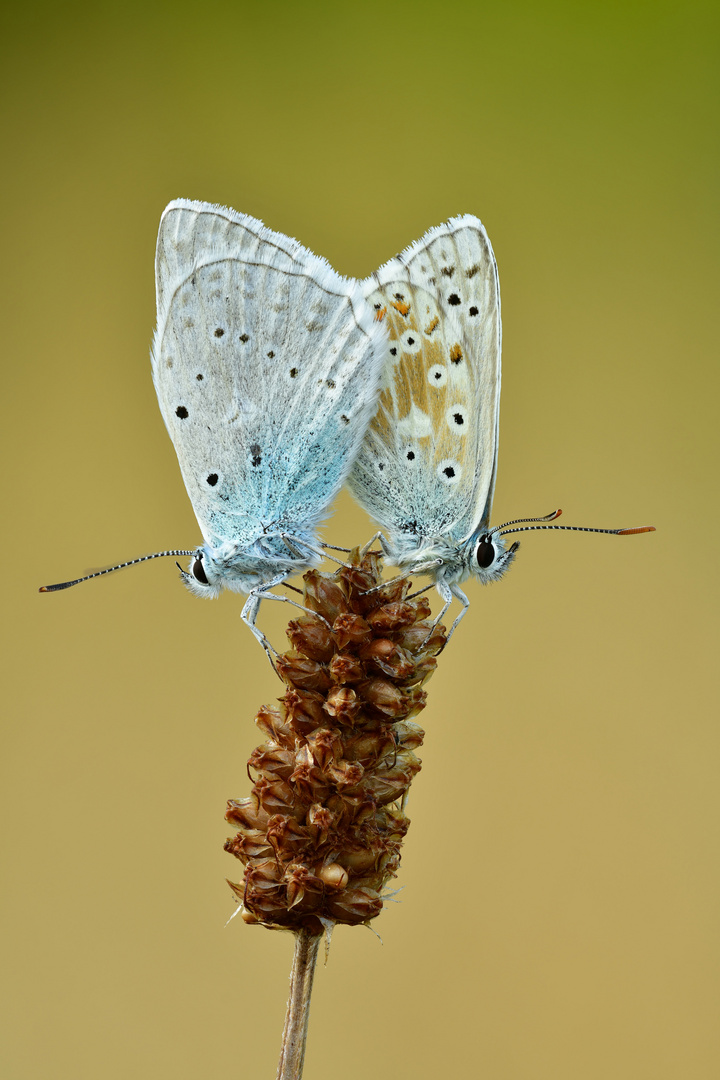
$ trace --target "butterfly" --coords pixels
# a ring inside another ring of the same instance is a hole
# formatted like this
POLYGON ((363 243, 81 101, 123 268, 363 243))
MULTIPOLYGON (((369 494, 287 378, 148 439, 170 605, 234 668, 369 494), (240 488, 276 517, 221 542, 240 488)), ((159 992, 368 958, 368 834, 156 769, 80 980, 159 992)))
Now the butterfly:
MULTIPOLYGON (((493 528, 489 525, 496 479, 501 375, 501 315, 498 270, 490 241, 479 219, 465 214, 434 228, 364 281, 364 291, 377 320, 387 326, 390 339, 389 355, 376 411, 347 482, 357 500, 390 535, 380 538, 386 558, 405 572, 430 574, 444 605, 435 622, 439 622, 455 597, 463 605, 448 634, 448 640, 467 611, 469 600, 459 585, 473 575, 485 583, 499 579, 512 564, 519 546, 517 542, 506 548, 504 535, 526 529, 510 528, 530 522, 549 522, 561 514, 559 510, 545 517, 518 519, 493 528)), ((587 529, 542 524, 533 527, 626 534, 654 530, 650 527, 617 530, 587 529)))
MULTIPOLYGON (((160 407, 204 541, 195 550, 159 552, 122 566, 167 554, 191 556, 188 571, 181 571, 186 586, 197 596, 216 597, 224 587, 248 595, 241 616, 267 650, 269 644, 254 623, 262 597, 293 602, 268 590, 321 561, 316 529, 351 467, 375 408, 386 349, 386 331, 366 305, 359 282, 340 277, 329 264, 287 236, 272 231, 252 217, 208 203, 177 199, 169 204, 161 217, 156 252, 157 325, 151 353, 153 379, 160 407)), ((53 591, 78 583, 69 582, 40 591, 53 591)))

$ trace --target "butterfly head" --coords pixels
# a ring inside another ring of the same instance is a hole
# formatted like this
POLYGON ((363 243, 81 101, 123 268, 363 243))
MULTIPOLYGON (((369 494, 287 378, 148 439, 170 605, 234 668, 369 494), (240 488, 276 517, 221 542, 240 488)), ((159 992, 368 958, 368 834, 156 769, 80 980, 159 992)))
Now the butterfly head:
POLYGON ((461 583, 471 577, 475 577, 485 584, 499 579, 510 566, 519 547, 518 541, 506 548, 504 540, 497 529, 484 529, 474 533, 462 543, 453 542, 447 537, 419 537, 408 532, 392 535, 390 539, 381 543, 388 561, 413 573, 420 571, 427 573, 437 581, 442 581, 449 585, 461 583))
POLYGON ((519 547, 519 542, 513 543, 509 548, 505 548, 505 543, 502 536, 496 530, 486 530, 475 534, 465 543, 463 551, 463 565, 470 574, 479 578, 483 584, 498 580, 504 574, 511 564, 519 547))
POLYGON ((291 537, 279 532, 264 536, 251 543, 238 544, 226 542, 216 546, 206 542, 192 552, 187 571, 179 567, 184 584, 193 595, 205 598, 216 598, 224 588, 246 594, 272 580, 303 572, 320 561, 320 556, 305 549, 307 542, 306 530, 296 529, 291 537))
POLYGON ((191 556, 187 572, 179 567, 184 584, 193 595, 205 598, 217 598, 224 588, 246 594, 269 579, 280 569, 284 569, 274 560, 255 557, 240 549, 234 544, 225 544, 219 547, 214 547, 207 543, 195 549, 191 556))

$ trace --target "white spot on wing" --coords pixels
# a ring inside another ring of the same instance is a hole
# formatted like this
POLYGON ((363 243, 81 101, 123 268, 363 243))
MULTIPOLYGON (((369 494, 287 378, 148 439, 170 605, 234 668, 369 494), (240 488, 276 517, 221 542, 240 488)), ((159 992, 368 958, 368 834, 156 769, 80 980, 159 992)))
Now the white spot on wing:
POLYGON ((408 441, 418 439, 429 437, 432 433, 432 423, 430 418, 423 410, 419 409, 417 405, 413 404, 409 412, 403 419, 398 422, 397 429, 400 436, 408 441))

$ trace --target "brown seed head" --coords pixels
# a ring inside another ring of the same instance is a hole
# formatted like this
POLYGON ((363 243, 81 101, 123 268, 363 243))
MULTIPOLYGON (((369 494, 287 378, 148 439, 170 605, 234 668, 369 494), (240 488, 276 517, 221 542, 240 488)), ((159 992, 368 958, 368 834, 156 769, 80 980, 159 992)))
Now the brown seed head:
POLYGON ((249 798, 229 801, 226 819, 240 831, 224 847, 245 865, 243 882, 230 885, 243 904, 243 921, 320 933, 328 921, 358 924, 373 918, 382 910, 385 888, 399 865, 401 843, 410 822, 401 809, 410 784, 421 765, 414 752, 422 744, 423 730, 410 719, 423 709, 426 695, 421 686, 433 672, 446 636, 442 627, 431 627, 427 598, 407 599, 410 584, 405 578, 383 586, 379 556, 353 552, 348 565, 332 575, 313 570, 305 574, 305 606, 318 614, 292 620, 287 630, 291 649, 277 660, 277 669, 287 688, 279 707, 263 706, 255 721, 268 741, 253 752, 247 764, 256 778, 249 798))

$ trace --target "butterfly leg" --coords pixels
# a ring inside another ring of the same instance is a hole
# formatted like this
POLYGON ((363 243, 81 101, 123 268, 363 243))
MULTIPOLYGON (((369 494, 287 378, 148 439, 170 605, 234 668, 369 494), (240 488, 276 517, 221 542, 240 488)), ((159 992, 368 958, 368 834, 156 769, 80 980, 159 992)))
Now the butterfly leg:
POLYGON ((431 630, 425 641, 429 640, 435 628, 443 619, 454 597, 461 601, 463 606, 462 609, 454 621, 447 636, 443 649, 445 648, 455 630, 459 623, 466 613, 469 607, 469 601, 467 597, 458 586, 454 584, 449 587, 444 581, 437 581, 436 586, 437 590, 443 602, 443 607, 431 624, 431 630))
POLYGON ((438 559, 433 561, 416 565, 410 570, 378 585, 362 593, 361 595, 367 595, 398 582, 408 577, 409 573, 413 575, 426 572, 441 564, 442 560, 438 559))
MULTIPOLYGON (((366 545, 363 546, 359 553, 361 558, 367 553, 377 539, 383 539, 381 532, 377 532, 366 545)), ((328 544, 324 542, 320 545, 324 551, 330 550, 342 552, 348 554, 353 550, 335 545, 328 544)))
POLYGON ((441 622, 451 603, 453 595, 449 586, 444 581, 437 581, 436 584, 437 591, 443 602, 443 606, 431 625, 431 629, 422 645, 424 645, 430 638, 437 625, 441 622))
MULTIPOLYGON (((304 557, 303 547, 315 555, 322 559, 327 559, 341 566, 346 566, 346 563, 327 554, 327 552, 312 545, 305 541, 287 534, 281 534, 282 539, 289 550, 300 558, 304 557)), ((338 550, 346 550, 344 549, 335 549, 338 550)))
POLYGON ((263 590, 261 599, 268 599, 286 603, 297 608, 303 612, 314 616, 320 620, 330 629, 332 628, 329 622, 319 613, 298 603, 286 596, 263 590))
MULTIPOLYGON (((462 608, 454 621, 446 638, 445 647, 449 641, 452 635, 469 608, 469 600, 465 593, 460 589, 458 585, 454 584, 448 588, 448 592, 462 603, 462 608)), ((447 603, 442 614, 447 610, 447 603)))
MULTIPOLYGON (((266 637, 256 625, 256 621, 261 601, 268 595, 268 590, 282 583, 287 575, 281 574, 249 592, 241 613, 241 618, 251 631, 264 650, 273 669, 277 673, 274 658, 279 655, 266 637)), ((279 598, 273 594, 273 598, 279 598)))
POLYGON ((447 637, 448 641, 459 624, 466 614, 471 603, 465 593, 461 590, 457 584, 453 584, 451 587, 452 594, 462 603, 462 608, 453 623, 447 637))
POLYGON ((256 621, 260 603, 263 597, 262 591, 257 591, 249 594, 241 612, 241 618, 248 627, 262 647, 274 671, 278 674, 274 659, 278 654, 269 641, 256 625, 256 621))
POLYGON ((375 542, 379 540, 385 556, 387 555, 385 543, 385 537, 381 531, 377 531, 365 545, 360 549, 360 558, 363 558, 373 546, 375 542))
POLYGON ((431 583, 422 588, 417 590, 411 594, 406 597, 406 601, 409 601, 421 595, 426 592, 433 587, 432 581, 431 583))

